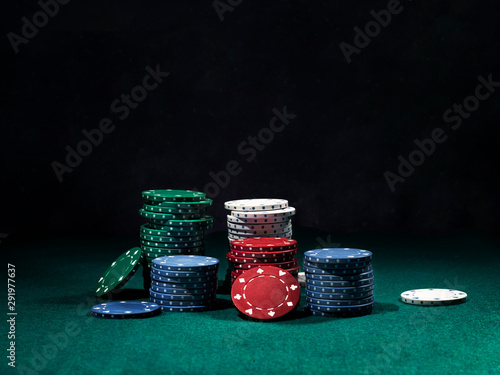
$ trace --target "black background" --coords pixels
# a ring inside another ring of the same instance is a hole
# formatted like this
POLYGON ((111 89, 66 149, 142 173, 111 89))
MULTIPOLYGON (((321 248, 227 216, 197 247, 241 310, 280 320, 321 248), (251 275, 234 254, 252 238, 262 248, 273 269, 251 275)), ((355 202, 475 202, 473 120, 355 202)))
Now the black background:
POLYGON ((388 2, 319 2, 297 1, 252 2, 247 0, 225 13, 222 22, 211 2, 75 1, 60 6, 59 11, 16 55, 7 37, 8 32, 21 33, 23 15, 30 19, 41 7, 34 1, 11 1, 2 5, 3 53, 1 136, 1 233, 22 233, 34 230, 79 230, 90 233, 128 234, 137 232, 142 190, 160 188, 204 188, 212 179, 208 173, 223 171, 230 160, 237 160, 243 169, 214 198, 213 213, 219 230, 225 228, 224 200, 257 197, 287 198, 298 210, 294 223, 338 233, 361 231, 391 231, 433 233, 467 228, 498 232, 498 164, 500 91, 494 93, 454 132, 442 119, 444 111, 474 93, 480 75, 500 81, 498 14, 492 2, 455 1, 433 2, 401 1, 403 9, 348 65, 339 46, 341 42, 353 44, 355 26, 362 28, 373 19, 369 11, 386 9, 388 2), (428 138, 435 127, 442 127, 450 137, 392 193, 382 175, 386 170, 396 172, 399 154, 405 157, 416 148, 412 140, 428 138), (112 118, 116 128, 60 183, 50 165, 55 161, 64 163, 67 146, 75 147, 83 139, 82 130, 96 128, 103 117, 112 118), (171 73, 123 122, 110 111, 110 103, 142 82, 148 65, 171 73), (238 151, 238 145, 269 125, 274 109, 283 110, 298 115, 249 163, 238 151))

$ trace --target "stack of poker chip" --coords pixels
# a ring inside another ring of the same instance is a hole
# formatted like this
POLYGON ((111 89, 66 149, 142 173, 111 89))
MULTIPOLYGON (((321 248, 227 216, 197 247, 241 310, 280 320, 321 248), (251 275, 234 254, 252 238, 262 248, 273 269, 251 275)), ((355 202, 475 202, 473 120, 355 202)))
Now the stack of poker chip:
POLYGON ((172 312, 192 312, 209 310, 214 304, 217 287, 219 260, 215 258, 195 255, 173 255, 153 259, 151 270, 151 279, 150 298, 151 302, 158 304, 163 311, 172 312))
POLYGON ((304 255, 304 268, 306 280, 306 307, 313 315, 327 317, 346 316, 357 316, 370 314, 373 308, 374 302, 373 290, 374 286, 374 279, 371 262, 372 258, 372 253, 366 250, 346 248, 328 248, 307 251, 304 255))
POLYGON ((288 207, 288 201, 283 199, 261 198, 263 199, 248 199, 236 200, 225 202, 224 207, 232 213, 227 216, 228 236, 229 242, 235 240, 239 240, 251 237, 273 237, 292 238, 292 227, 291 218, 295 213, 295 207, 288 207))
POLYGON ((213 227, 213 217, 204 213, 212 204, 212 200, 207 198, 205 193, 186 190, 166 190, 150 190, 142 192, 142 196, 145 200, 144 207, 138 211, 141 216, 149 219, 149 223, 141 225, 140 232, 141 249, 144 257, 144 268, 145 288, 149 290, 149 270, 153 259, 161 256, 186 254, 197 255, 204 255, 204 231, 213 227))
POLYGON ((267 266, 272 266, 280 268, 289 273, 296 278, 298 277, 299 267, 296 256, 297 252, 297 240, 275 237, 257 237, 255 238, 248 238, 241 240, 233 240, 230 245, 230 251, 225 255, 229 263, 228 272, 230 274, 231 284, 242 274, 246 271, 253 268, 267 266))

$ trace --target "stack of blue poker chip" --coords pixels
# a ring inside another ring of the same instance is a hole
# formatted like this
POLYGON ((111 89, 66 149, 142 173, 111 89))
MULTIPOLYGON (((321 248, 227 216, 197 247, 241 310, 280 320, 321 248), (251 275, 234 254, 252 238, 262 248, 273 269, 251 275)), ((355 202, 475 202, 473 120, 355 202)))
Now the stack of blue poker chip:
POLYGON ((170 312, 192 312, 209 310, 214 304, 217 289, 219 260, 212 257, 193 255, 174 255, 155 258, 152 262, 151 275, 150 301, 158 304, 163 311, 170 312))
POLYGON ((325 248, 307 251, 304 255, 304 264, 306 291, 306 307, 314 316, 333 317, 341 316, 345 317, 371 314, 374 304, 374 277, 371 263, 372 255, 371 251, 349 248, 325 248))

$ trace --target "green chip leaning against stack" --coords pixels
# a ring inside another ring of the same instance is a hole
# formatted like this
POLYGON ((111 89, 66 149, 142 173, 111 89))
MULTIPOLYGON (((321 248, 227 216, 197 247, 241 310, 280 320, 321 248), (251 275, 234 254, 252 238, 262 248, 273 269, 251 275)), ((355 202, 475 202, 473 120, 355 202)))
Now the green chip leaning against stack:
POLYGON ((140 266, 142 257, 141 248, 138 247, 134 247, 123 254, 110 265, 98 282, 95 288, 95 293, 98 298, 110 292, 115 291, 125 285, 128 280, 132 277, 140 266))

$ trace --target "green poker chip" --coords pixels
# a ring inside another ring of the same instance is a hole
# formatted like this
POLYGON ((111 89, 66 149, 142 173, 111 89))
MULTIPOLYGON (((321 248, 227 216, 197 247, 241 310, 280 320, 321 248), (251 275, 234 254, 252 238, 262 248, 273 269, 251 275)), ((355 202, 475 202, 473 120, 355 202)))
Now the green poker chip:
POLYGON ((183 254, 184 252, 197 251, 203 250, 205 248, 202 246, 191 247, 179 248, 174 248, 158 247, 150 246, 143 244, 141 244, 141 248, 143 252, 154 253, 160 253, 164 254, 173 255, 183 254))
POLYGON ((159 201, 153 201, 147 200, 144 204, 160 207, 166 207, 178 209, 194 209, 198 210, 205 209, 211 206, 214 200, 208 198, 195 202, 181 202, 159 201))
POLYGON ((202 217, 195 219, 182 219, 184 220, 176 219, 160 219, 158 218, 150 219, 150 224, 157 225, 174 226, 172 227, 179 226, 188 226, 196 228, 207 228, 207 229, 213 225, 213 217, 209 215, 203 215, 202 217))
POLYGON ((167 248, 187 248, 198 247, 203 245, 203 241, 181 242, 156 242, 144 240, 141 239, 141 244, 146 246, 162 248, 164 247, 167 248))
POLYGON ((205 199, 206 195, 205 193, 195 191, 185 190, 161 189, 163 190, 147 190, 142 192, 142 197, 147 200, 154 201, 185 202, 195 202, 200 201, 205 199))
POLYGON ((202 209, 188 208, 179 208, 169 207, 154 205, 144 204, 143 209, 150 212, 163 213, 178 215, 185 214, 183 215, 196 214, 200 214, 206 211, 206 208, 202 209))
POLYGON ((158 236, 180 237, 203 236, 204 232, 201 230, 197 230, 191 227, 174 227, 170 226, 162 227, 166 229, 156 229, 147 224, 143 224, 140 228, 140 233, 145 235, 158 236))
POLYGON ((194 219, 198 219, 202 217, 201 213, 178 214, 159 213, 147 211, 144 209, 140 209, 139 214, 143 217, 150 219, 163 220, 181 220, 194 219))
POLYGON ((142 252, 140 247, 134 247, 121 255, 111 264, 98 281, 95 290, 96 297, 101 297, 107 293, 118 289, 125 285, 128 280, 132 277, 140 266, 142 257, 142 252))
POLYGON ((188 242, 202 241, 204 238, 204 236, 181 237, 155 236, 147 235, 141 233, 140 236, 141 240, 147 241, 171 243, 188 242))

